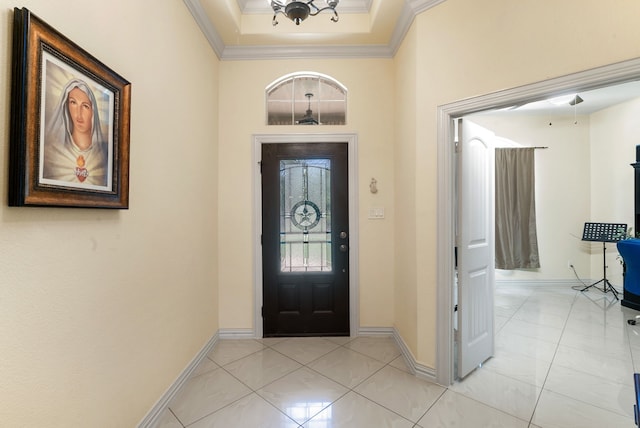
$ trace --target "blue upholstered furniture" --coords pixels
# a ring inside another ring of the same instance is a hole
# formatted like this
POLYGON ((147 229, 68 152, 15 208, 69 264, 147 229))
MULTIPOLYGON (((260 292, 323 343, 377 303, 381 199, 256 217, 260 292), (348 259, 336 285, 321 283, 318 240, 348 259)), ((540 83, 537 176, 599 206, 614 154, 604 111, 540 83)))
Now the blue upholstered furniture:
POLYGON ((634 380, 635 396, 634 413, 634 417, 636 426, 640 426, 640 373, 634 373, 634 380))
POLYGON ((617 242, 617 248, 624 261, 625 267, 623 286, 623 299, 621 302, 622 305, 636 310, 640 310, 640 239, 625 239, 617 242))

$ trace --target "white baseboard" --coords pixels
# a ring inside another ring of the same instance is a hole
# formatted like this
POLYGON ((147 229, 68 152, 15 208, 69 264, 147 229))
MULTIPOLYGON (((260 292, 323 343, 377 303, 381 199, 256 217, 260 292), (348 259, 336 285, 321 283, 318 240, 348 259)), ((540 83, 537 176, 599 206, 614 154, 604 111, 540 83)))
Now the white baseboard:
POLYGON ((435 369, 424 365, 417 362, 409 349, 396 329, 393 327, 393 337, 401 351, 405 360, 405 362, 411 371, 416 377, 435 383, 437 383, 435 369))
POLYGON ((155 425, 170 402, 185 383, 199 364, 214 347, 219 338, 219 334, 217 331, 212 337, 196 355, 178 377, 165 392, 138 425, 138 428, 151 428, 155 425))
POLYGON ((365 336, 389 336, 393 338, 399 348, 408 367, 415 376, 431 382, 436 383, 436 376, 435 369, 418 363, 397 330, 393 327, 363 327, 358 330, 358 335, 365 336))
POLYGON ((354 337, 361 336, 393 336, 393 327, 360 327, 354 337))
POLYGON ((221 329, 217 332, 220 339, 253 339, 257 338, 255 333, 253 329, 221 329))
POLYGON ((499 279, 495 281, 496 286, 502 287, 505 286, 512 286, 535 287, 552 287, 565 286, 569 287, 577 285, 583 285, 583 282, 591 285, 591 279, 580 279, 584 282, 577 279, 557 279, 535 280, 519 280, 503 279, 499 279))

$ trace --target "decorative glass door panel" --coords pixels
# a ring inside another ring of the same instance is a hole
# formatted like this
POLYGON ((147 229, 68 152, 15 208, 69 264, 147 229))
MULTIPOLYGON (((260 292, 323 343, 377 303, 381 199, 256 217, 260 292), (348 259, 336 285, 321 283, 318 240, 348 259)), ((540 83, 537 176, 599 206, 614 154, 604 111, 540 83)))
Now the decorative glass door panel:
POLYGON ((331 159, 292 159, 294 160, 280 160, 280 268, 282 272, 326 272, 332 270, 331 249, 331 159))

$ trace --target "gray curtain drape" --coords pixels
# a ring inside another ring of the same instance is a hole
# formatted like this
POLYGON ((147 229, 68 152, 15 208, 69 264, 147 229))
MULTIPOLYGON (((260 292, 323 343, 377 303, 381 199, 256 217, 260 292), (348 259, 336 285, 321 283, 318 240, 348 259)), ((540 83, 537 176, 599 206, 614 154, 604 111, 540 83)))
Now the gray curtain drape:
POLYGON ((539 262, 535 207, 535 199, 534 148, 495 148, 495 155, 495 261, 495 268, 508 270, 540 268, 539 262))

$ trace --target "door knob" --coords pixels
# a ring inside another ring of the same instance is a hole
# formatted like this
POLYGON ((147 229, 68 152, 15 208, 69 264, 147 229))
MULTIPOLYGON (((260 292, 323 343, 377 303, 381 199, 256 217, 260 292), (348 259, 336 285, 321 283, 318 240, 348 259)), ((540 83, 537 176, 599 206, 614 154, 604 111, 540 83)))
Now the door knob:
POLYGON ((341 239, 345 239, 347 237, 347 233, 345 231, 341 231, 339 235, 339 236, 341 239))
POLYGON ((347 250, 347 245, 343 244, 341 244, 339 248, 341 252, 346 252, 347 250))

